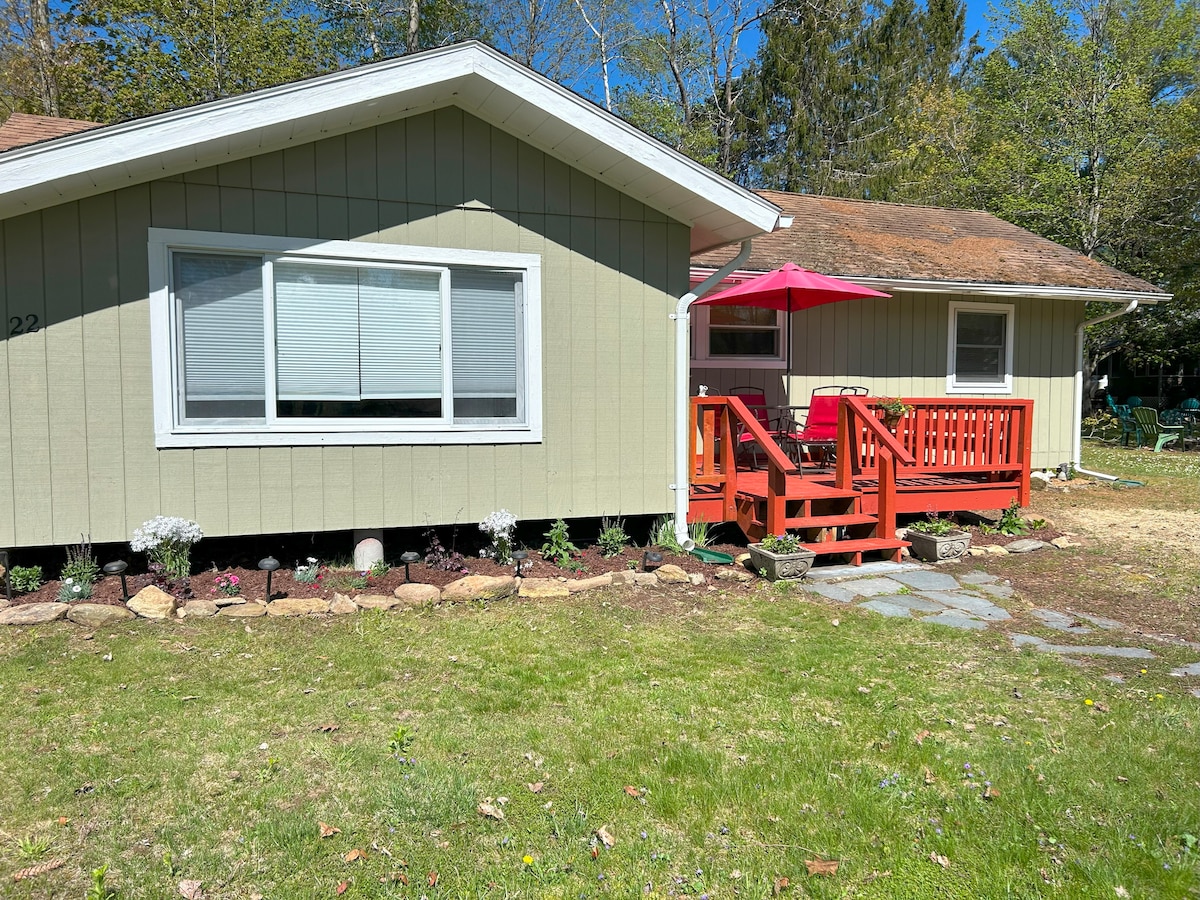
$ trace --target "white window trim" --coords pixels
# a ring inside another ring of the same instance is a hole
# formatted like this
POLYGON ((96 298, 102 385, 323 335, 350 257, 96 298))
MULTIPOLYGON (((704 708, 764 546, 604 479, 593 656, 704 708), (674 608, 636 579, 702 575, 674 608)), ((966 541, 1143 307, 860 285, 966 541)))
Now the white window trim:
POLYGON ((692 363, 697 368, 721 369, 726 368, 751 369, 775 369, 782 370, 786 368, 786 348, 784 344, 788 336, 785 319, 786 313, 776 312, 776 326, 779 330, 780 356, 755 356, 709 355, 709 306, 700 305, 692 307, 693 319, 693 346, 692 363))
POLYGON ((1015 323, 1015 304, 985 303, 962 301, 950 301, 948 305, 949 310, 946 390, 946 394, 1011 394, 1013 390, 1013 363, 1015 323), (959 311, 1005 314, 1005 340, 1004 379, 1002 383, 991 382, 987 383, 959 381, 955 370, 957 353, 957 316, 959 311))
POLYGON ((367 242, 307 240, 272 236, 150 228, 148 233, 149 249, 151 356, 156 447, 166 448, 261 446, 434 445, 536 443, 542 442, 541 256, 534 254, 413 246, 367 242), (524 270, 522 329, 518 341, 523 350, 524 423, 491 424, 473 422, 464 424, 350 420, 298 421, 272 427, 252 425, 179 425, 175 400, 175 358, 170 289, 171 253, 175 251, 243 252, 345 261, 381 262, 442 267, 464 265, 524 270))

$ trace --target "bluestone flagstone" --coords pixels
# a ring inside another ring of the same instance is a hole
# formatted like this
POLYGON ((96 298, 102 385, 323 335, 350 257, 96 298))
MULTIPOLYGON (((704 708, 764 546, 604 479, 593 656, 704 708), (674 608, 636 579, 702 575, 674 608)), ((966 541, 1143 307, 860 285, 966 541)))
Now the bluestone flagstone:
POLYGON ((906 587, 891 578, 881 577, 868 578, 845 582, 839 585, 859 596, 872 597, 888 594, 897 594, 906 587))
POLYGON ((1013 597, 1014 590, 1010 585, 1002 584, 986 583, 977 585, 978 589, 1000 599, 1007 599, 1013 597))
POLYGON ((1011 619, 1011 615, 1004 609, 984 598, 960 592, 922 592, 922 596, 951 607, 993 621, 1001 621, 1011 619))
POLYGON ((959 584, 953 576, 945 573, 924 570, 915 572, 897 573, 891 576, 895 580, 900 582, 916 590, 923 591, 954 590, 958 588, 959 584))
POLYGON ((859 566, 846 565, 813 567, 806 576, 811 580, 816 581, 834 582, 899 572, 913 571, 923 569, 921 565, 911 562, 871 561, 859 566))
POLYGON ((894 595, 884 595, 873 598, 875 601, 887 603, 907 608, 913 611, 926 612, 938 612, 945 611, 945 606, 927 599, 919 595, 913 594, 906 595, 896 594, 894 595))
POLYGON ((1076 618, 1084 620, 1094 625, 1099 628, 1107 630, 1120 630, 1125 627, 1123 623, 1110 619, 1083 613, 1078 613, 1076 618))
POLYGON ((1172 676, 1179 677, 1200 676, 1200 662, 1196 662, 1173 669, 1170 673, 1172 676))
POLYGON ((1074 616, 1065 614, 1056 610, 1038 608, 1030 611, 1031 615, 1053 630, 1069 633, 1080 634, 1092 633, 1092 629, 1087 626, 1076 624, 1077 620, 1074 616))
POLYGON ((838 602, 849 603, 854 601, 858 596, 851 591, 838 585, 821 583, 821 584, 804 585, 803 588, 806 592, 818 595, 838 602))
POLYGON ((1020 633, 1012 633, 1010 638, 1015 646, 1019 648, 1023 646, 1032 646, 1036 648, 1040 648, 1048 644, 1045 640, 1036 636, 1020 633))
POLYGON ((975 585, 994 583, 1000 581, 999 577, 983 571, 974 571, 957 576, 960 583, 975 585))
POLYGON ((1089 655, 1133 659, 1151 659, 1156 658, 1152 652, 1143 648, 1131 647, 1076 645, 1062 645, 1045 644, 1038 646, 1038 650, 1064 655, 1089 655))
POLYGON ((987 626, 986 622, 970 616, 966 613, 956 610, 947 610, 940 614, 923 618, 922 622, 945 625, 954 628, 969 630, 984 630, 987 626))
POLYGON ((889 617, 907 618, 911 618, 911 612, 909 608, 880 600, 871 600, 858 604, 860 608, 866 608, 889 617))

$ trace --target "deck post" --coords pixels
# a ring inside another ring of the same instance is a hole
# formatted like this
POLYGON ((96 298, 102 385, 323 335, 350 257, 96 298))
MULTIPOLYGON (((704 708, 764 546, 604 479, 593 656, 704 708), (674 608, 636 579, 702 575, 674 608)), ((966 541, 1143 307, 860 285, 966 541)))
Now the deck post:
MULTIPOLYGON (((879 453, 878 464, 878 503, 876 537, 890 539, 896 535, 896 484, 895 461, 890 452, 879 453)), ((893 555, 893 561, 900 561, 900 551, 898 548, 893 555)))
POLYGON ((731 414, 728 405, 722 405, 720 412, 720 469, 724 476, 723 497, 724 519, 728 521, 736 520, 737 474, 736 469, 736 457, 737 449, 735 445, 731 414))
POLYGON ((787 492, 786 475, 783 470, 774 465, 770 465, 768 470, 766 508, 766 526, 768 534, 781 535, 786 531, 786 496, 787 492))

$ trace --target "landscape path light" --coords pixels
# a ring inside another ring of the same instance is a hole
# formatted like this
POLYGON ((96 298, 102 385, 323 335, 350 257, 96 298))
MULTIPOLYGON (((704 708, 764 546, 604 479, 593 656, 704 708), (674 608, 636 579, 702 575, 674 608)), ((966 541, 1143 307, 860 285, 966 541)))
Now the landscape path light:
POLYGON ((662 565, 663 561, 663 553, 653 550, 647 550, 644 555, 643 560, 643 567, 644 571, 649 572, 654 571, 662 565))
POLYGON ((269 556, 259 561, 258 568, 267 573, 266 598, 268 604, 271 600, 272 573, 280 568, 280 564, 278 560, 273 557, 269 556))
POLYGON ((408 551, 401 554, 400 561, 404 564, 405 570, 405 583, 411 583, 410 568, 410 564, 420 561, 420 554, 413 551, 408 551))
POLYGON ((119 575, 121 583, 123 600, 127 601, 130 599, 127 587, 126 576, 126 571, 128 567, 128 563, 122 560, 117 560, 104 565, 102 569, 103 573, 107 575, 119 575))
POLYGON ((3 576, 6 600, 11 603, 12 598, 11 589, 11 584, 8 570, 9 568, 9 560, 8 551, 4 550, 0 550, 0 566, 3 570, 3 576))
POLYGON ((519 577, 521 573, 522 565, 528 557, 528 552, 523 550, 516 550, 511 553, 511 557, 515 561, 516 571, 516 575, 519 577))

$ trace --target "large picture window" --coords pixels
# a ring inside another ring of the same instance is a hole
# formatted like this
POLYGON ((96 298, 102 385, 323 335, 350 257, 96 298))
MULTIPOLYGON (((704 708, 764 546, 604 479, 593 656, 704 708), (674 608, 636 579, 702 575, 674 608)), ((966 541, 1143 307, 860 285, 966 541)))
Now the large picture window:
POLYGON ((1005 304, 950 302, 947 393, 1012 393, 1013 328, 1013 305, 1005 304))
POLYGON ((446 443, 531 441, 540 439, 539 262, 536 256, 345 242, 312 243, 253 236, 151 230, 151 260, 156 422, 159 446, 252 445, 334 443, 446 443))

